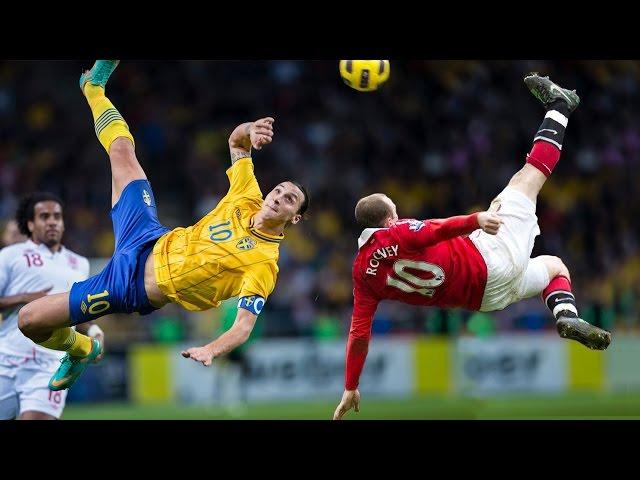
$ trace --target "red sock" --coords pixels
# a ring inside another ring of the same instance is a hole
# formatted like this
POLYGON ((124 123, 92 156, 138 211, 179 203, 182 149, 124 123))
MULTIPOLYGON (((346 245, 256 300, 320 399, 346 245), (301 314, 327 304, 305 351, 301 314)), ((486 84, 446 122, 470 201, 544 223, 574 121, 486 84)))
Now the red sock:
POLYGON ((564 276, 556 276, 551 281, 547 287, 542 291, 542 299, 556 319, 561 313, 565 316, 573 316, 578 317, 578 313, 574 296, 572 292, 571 284, 568 278, 564 276))
POLYGON ((561 151, 557 147, 550 143, 545 141, 536 141, 533 145, 531 152, 527 156, 527 162, 535 167, 548 177, 552 172, 559 160, 561 151))
POLYGON ((550 282, 548 286, 543 290, 542 295, 544 301, 548 296, 554 292, 559 291, 572 292, 571 284, 568 278, 564 276, 560 275, 553 278, 550 282))

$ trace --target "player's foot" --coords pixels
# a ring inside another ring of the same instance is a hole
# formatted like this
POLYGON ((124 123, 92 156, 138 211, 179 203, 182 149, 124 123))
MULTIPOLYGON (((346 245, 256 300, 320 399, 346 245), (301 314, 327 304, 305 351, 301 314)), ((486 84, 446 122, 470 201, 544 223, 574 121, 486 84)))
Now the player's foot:
POLYGON ((89 354, 85 357, 81 357, 71 356, 68 352, 61 360, 61 365, 49 381, 49 388, 54 391, 63 390, 71 387, 76 380, 89 364, 95 360, 102 352, 103 348, 101 344, 97 339, 92 338, 92 348, 89 354))
POLYGON ((96 60, 92 68, 81 75, 79 83, 81 89, 84 93, 84 86, 88 81, 93 85, 100 86, 104 89, 110 76, 120 62, 119 60, 96 60))
POLYGON ((549 77, 541 77, 538 73, 534 72, 528 75, 524 78, 524 82, 535 97, 542 102, 546 109, 553 103, 558 100, 566 102, 570 114, 579 105, 580 99, 575 90, 564 89, 550 80, 549 77))
POLYGON ((590 349, 605 350, 609 345, 611 341, 611 333, 592 325, 585 321, 579 318, 561 317, 556 322, 557 331, 561 337, 578 341, 590 349))

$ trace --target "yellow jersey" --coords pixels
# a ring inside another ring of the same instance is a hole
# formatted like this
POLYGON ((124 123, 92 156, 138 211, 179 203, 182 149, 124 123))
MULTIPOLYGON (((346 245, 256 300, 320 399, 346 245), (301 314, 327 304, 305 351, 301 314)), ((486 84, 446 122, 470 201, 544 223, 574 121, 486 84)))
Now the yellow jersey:
POLYGON ((254 174, 254 167, 250 156, 236 161, 226 172, 230 182, 230 190, 214 209, 193 226, 184 228, 180 227, 168 232, 157 240, 153 250, 156 281, 161 292, 174 302, 189 310, 206 310, 220 305, 221 301, 236 296, 240 297, 258 295, 266 299, 275 287, 278 271, 279 244, 285 235, 273 236, 253 228, 253 217, 261 209, 263 202, 262 194, 254 174))

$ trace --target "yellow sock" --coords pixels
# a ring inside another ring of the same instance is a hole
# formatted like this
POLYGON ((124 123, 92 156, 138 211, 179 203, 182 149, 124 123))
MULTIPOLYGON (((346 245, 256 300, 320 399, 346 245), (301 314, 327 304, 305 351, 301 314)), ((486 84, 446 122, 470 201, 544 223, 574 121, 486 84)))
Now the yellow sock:
POLYGON ((69 327, 56 329, 48 340, 38 343, 42 346, 51 349, 68 352, 71 356, 86 357, 91 352, 92 346, 92 341, 91 337, 79 333, 69 327))
POLYGON ((87 82, 84 87, 84 93, 91 109, 94 121, 96 135, 108 154, 111 145, 118 137, 126 137, 135 145, 133 137, 126 122, 111 102, 105 95, 105 90, 101 87, 87 82))

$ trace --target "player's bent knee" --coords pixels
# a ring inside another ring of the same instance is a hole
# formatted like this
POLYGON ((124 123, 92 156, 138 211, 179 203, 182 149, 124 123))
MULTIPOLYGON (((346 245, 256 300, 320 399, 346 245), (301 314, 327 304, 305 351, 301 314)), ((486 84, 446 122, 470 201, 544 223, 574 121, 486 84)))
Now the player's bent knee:
POLYGON ((570 281, 570 274, 568 269, 561 259, 555 256, 542 256, 543 259, 547 268, 549 274, 549 278, 552 279, 558 276, 566 276, 570 281))
POLYGON ((109 155, 111 158, 124 159, 130 158, 135 160, 135 149, 133 144, 128 138, 124 137, 120 137, 113 141, 109 148, 109 155))
POLYGON ((556 257, 557 259, 559 272, 558 275, 561 275, 566 277, 570 280, 571 280, 570 273, 567 266, 565 265, 561 259, 556 257))
POLYGON ((113 176, 117 179, 124 179, 128 177, 137 178, 146 178, 137 158, 135 152, 135 148, 128 138, 122 137, 115 140, 111 145, 109 151, 109 155, 111 162, 113 176))
POLYGON ((35 310, 29 303, 21 308, 18 314, 18 326, 21 332, 27 337, 31 338, 37 331, 37 319, 35 310))
POLYGON ((515 174, 513 176, 507 186, 517 189, 523 193, 535 203, 539 192, 546 181, 546 177, 541 172, 531 165, 525 164, 524 167, 515 174))

